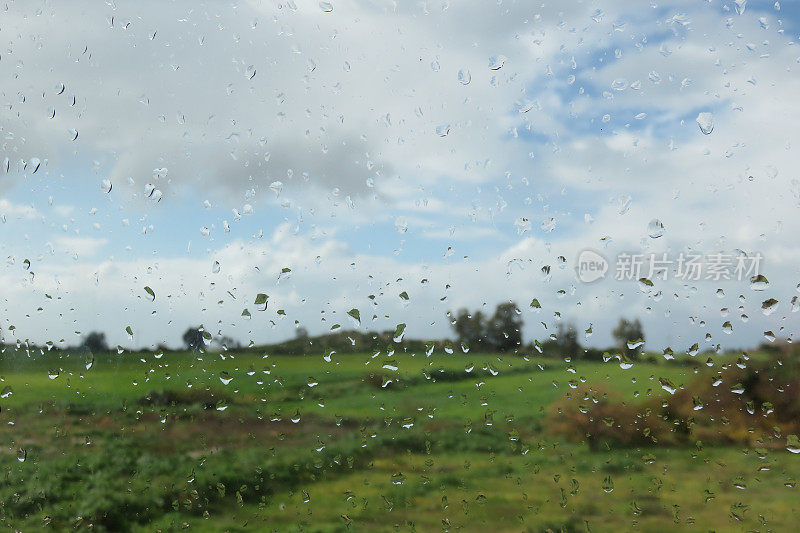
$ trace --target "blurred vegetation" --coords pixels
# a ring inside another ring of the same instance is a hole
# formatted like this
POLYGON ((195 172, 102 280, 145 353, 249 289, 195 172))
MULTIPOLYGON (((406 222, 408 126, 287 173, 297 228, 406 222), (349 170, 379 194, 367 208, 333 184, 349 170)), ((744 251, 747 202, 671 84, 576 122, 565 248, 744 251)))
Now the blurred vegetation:
POLYGON ((763 351, 664 353, 625 352, 620 346, 602 351, 581 346, 578 330, 566 321, 545 341, 524 345, 520 337, 501 333, 522 328, 512 302, 489 318, 465 310, 452 316, 459 342, 404 339, 403 328, 379 333, 337 330, 317 337, 300 330, 294 339, 268 346, 237 347, 233 339, 214 339, 201 327, 192 328, 195 350, 110 350, 86 336, 81 345, 70 350, 19 344, 3 346, 0 356, 0 421, 7 429, 0 459, 0 522, 13 530, 171 531, 176 530, 341 530, 355 525, 367 530, 430 529, 563 531, 664 530, 666 520, 676 528, 775 530, 790 528, 798 514, 794 491, 800 442, 799 354, 791 344, 778 342, 763 351), (507 351, 489 348, 499 331, 507 351), (475 336, 470 324, 481 325, 483 333, 475 336))

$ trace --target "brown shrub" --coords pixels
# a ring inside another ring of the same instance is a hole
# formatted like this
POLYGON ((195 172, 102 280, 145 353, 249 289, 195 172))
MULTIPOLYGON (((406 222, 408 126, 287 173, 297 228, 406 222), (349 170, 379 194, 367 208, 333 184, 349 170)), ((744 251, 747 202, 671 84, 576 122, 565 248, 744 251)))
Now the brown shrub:
POLYGON ((638 405, 625 403, 618 397, 603 389, 591 388, 578 388, 568 394, 550 407, 545 426, 551 434, 561 436, 575 442, 586 441, 592 451, 598 450, 602 444, 621 447, 653 445, 659 443, 671 442, 674 440, 669 423, 659 416, 658 410, 649 405, 638 405))
POLYGON ((720 373, 713 375, 704 374, 699 376, 685 389, 670 397, 663 411, 665 417, 684 426, 692 439, 709 442, 749 444, 768 444, 771 440, 778 446, 787 433, 798 433, 800 425, 800 374, 796 360, 779 357, 764 361, 750 361, 740 360, 738 364, 727 365, 720 373))

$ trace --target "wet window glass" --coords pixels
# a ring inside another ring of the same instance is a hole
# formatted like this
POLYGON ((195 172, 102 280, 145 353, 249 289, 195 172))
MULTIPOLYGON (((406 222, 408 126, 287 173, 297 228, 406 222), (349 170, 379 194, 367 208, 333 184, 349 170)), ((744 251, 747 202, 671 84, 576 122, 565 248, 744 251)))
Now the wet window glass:
POLYGON ((522 531, 787 530, 797 523, 800 464, 800 351, 793 342, 800 326, 799 217, 800 5, 772 0, 554 1, 259 0, 224 2, 36 2, 0 6, 0 524, 13 531, 522 531))

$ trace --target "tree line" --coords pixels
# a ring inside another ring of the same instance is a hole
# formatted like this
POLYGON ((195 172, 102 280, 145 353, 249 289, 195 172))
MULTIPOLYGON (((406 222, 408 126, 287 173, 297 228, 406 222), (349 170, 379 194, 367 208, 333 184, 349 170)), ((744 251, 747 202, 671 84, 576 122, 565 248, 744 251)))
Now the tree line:
MULTIPOLYGON (((543 343, 535 341, 527 346, 523 344, 522 333, 523 323, 521 310, 515 302, 506 302, 498 305, 492 315, 488 316, 479 310, 472 312, 464 308, 454 313, 448 313, 452 329, 458 342, 464 349, 495 352, 535 351, 548 356, 569 357, 577 359, 601 359, 606 350, 584 347, 580 344, 578 332, 574 324, 560 322, 557 328, 543 343)), ((630 360, 635 359, 644 343, 644 332, 639 319, 629 320, 622 317, 611 333, 616 343, 613 349, 630 360)))
MULTIPOLYGON (((444 340, 431 341, 413 340, 394 341, 394 331, 372 332, 343 331, 312 337, 300 326, 294 339, 268 346, 276 354, 298 354, 313 353, 322 350, 336 350, 342 352, 384 348, 389 345, 400 344, 410 350, 424 350, 430 347, 450 348, 454 351, 515 352, 539 353, 546 356, 567 357, 578 359, 601 359, 605 351, 582 346, 576 326, 570 323, 559 323, 556 330, 545 340, 524 344, 522 332, 524 325, 521 310, 515 302, 505 302, 498 305, 493 313, 489 315, 480 310, 473 311, 463 308, 454 313, 448 312, 448 318, 455 337, 455 347, 444 340)), ((612 348, 629 359, 636 358, 644 341, 643 327, 638 319, 630 320, 622 318, 611 333, 617 344, 612 348)), ((235 340, 226 336, 214 338, 200 326, 191 326, 181 336, 186 350, 194 352, 204 350, 212 343, 225 350, 241 350, 241 345, 235 340)), ((79 348, 95 353, 109 352, 111 349, 103 332, 92 331, 85 335, 79 348)), ((159 350, 170 351, 168 347, 160 345, 159 350)), ((261 346, 252 349, 265 349, 261 346)))

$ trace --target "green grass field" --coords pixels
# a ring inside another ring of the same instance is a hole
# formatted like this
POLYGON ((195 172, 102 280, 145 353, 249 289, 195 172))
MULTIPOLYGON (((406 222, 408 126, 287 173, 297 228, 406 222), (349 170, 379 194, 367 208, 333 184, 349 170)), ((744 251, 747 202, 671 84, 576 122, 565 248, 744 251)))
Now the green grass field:
MULTIPOLYGON (((700 355, 696 365, 642 361, 625 370, 616 362, 576 362, 486 354, 340 354, 296 357, 247 354, 126 354, 98 357, 87 370, 86 358, 65 356, 32 362, 6 353, 1 370, 3 443, 0 515, 4 524, 15 529, 174 530, 242 531, 439 530, 546 531, 785 530, 798 520, 796 477, 800 470, 800 457, 785 450, 706 445, 702 446, 590 449, 584 444, 567 442, 547 431, 545 415, 552 404, 575 387, 590 385, 612 390, 631 403, 669 395, 661 380, 683 388, 701 373, 713 370, 700 355)), ((715 355, 714 366, 731 361, 715 355)))

